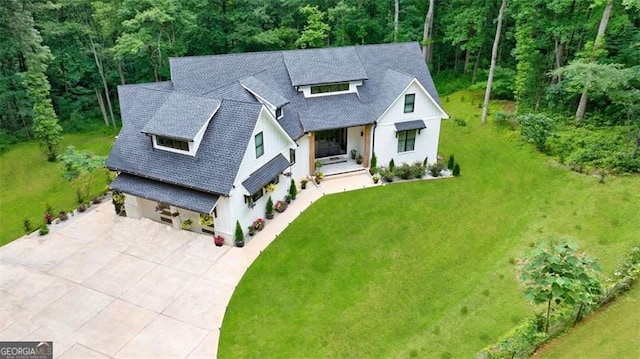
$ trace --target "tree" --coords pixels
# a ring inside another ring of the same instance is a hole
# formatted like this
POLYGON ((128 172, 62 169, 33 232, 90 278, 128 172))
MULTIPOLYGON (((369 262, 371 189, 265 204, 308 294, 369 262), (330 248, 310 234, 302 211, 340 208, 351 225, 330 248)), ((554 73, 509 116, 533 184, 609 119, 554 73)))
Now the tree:
POLYGON ((548 332, 550 315, 553 304, 557 306, 564 305, 572 306, 579 305, 591 304, 604 291, 598 274, 600 270, 595 261, 584 254, 578 252, 578 246, 574 244, 556 240, 549 240, 541 243, 526 255, 523 261, 520 278, 525 286, 525 297, 536 305, 545 303, 547 306, 546 310, 545 331, 548 332))
MULTIPOLYGON (((607 26, 612 13, 613 5, 613 0, 608 0, 602 16, 595 42, 594 42, 592 51, 591 62, 594 63, 597 59, 599 55, 599 49, 603 46, 604 42, 604 38, 607 26)), ((585 87, 582 92, 576 113, 575 117, 577 122, 581 122, 583 120, 586 109, 587 102, 587 98, 589 89, 585 87)))
POLYGON ((505 9, 507 5, 507 0, 502 0, 501 6, 499 11, 498 20, 497 24, 495 37, 492 49, 492 52, 490 69, 486 87, 484 101, 482 115, 482 123, 485 124, 488 111, 489 99, 490 99, 492 83, 496 65, 499 40, 501 35, 502 22, 505 9))
POLYGON ((423 55, 425 62, 430 63, 432 58, 433 50, 433 38, 432 40, 433 32, 433 23, 435 7, 435 0, 429 0, 428 10, 426 15, 424 24, 422 45, 423 55))
POLYGON ((63 155, 60 156, 60 160, 63 165, 64 171, 64 176, 66 180, 71 181, 75 180, 79 183, 78 196, 79 203, 85 202, 89 198, 92 184, 93 177, 92 174, 97 169, 103 167, 106 157, 102 156, 95 156, 85 151, 76 151, 73 146, 68 146, 63 155))
POLYGON ((300 12, 308 19, 299 38, 295 41, 295 45, 300 48, 319 48, 324 46, 330 30, 330 26, 324 22, 325 13, 319 10, 318 6, 307 5, 301 8, 300 7, 300 12))

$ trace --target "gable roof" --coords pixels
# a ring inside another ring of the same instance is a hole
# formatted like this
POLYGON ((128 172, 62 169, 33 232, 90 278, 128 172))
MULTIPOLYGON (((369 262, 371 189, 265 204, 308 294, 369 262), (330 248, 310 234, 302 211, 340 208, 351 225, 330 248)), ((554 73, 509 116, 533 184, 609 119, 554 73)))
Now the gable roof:
POLYGON ((265 100, 272 105, 276 107, 281 107, 289 102, 289 101, 273 89, 270 88, 254 76, 250 76, 240 80, 240 83, 249 91, 265 100))
POLYGON ((262 105, 258 103, 250 103, 222 100, 220 107, 209 123, 195 157, 154 149, 151 142, 141 130, 170 96, 172 92, 154 89, 145 85, 125 85, 118 88, 123 121, 123 126, 105 164, 110 169, 150 179, 204 192, 225 195, 229 195, 231 191, 246 148, 250 140, 252 131, 246 131, 255 127, 262 105))
POLYGON ((242 182, 243 187, 251 194, 255 193, 267 184, 278 174, 290 166, 289 161, 281 154, 279 154, 260 168, 251 174, 246 180, 242 182))
POLYGON ((217 99, 198 96, 176 92, 171 92, 153 115, 140 131, 144 133, 156 135, 187 141, 193 141, 199 131, 213 116, 220 106, 221 101, 217 99), (180 121, 176 121, 175 118, 180 118, 180 121))
POLYGON ((367 74, 359 58, 355 47, 339 47, 337 48, 327 48, 303 50, 293 50, 283 52, 284 60, 287 69, 293 86, 320 84, 342 82, 367 79, 367 74))

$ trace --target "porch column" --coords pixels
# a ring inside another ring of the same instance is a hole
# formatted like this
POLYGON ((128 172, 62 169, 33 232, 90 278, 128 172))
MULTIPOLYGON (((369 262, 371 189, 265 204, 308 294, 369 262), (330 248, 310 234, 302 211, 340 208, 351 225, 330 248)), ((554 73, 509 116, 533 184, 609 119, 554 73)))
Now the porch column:
POLYGON ((309 174, 311 174, 315 173, 315 132, 309 132, 309 174))
POLYGON ((364 150, 363 167, 369 167, 371 154, 371 140, 372 126, 374 125, 365 125, 364 130, 364 150))

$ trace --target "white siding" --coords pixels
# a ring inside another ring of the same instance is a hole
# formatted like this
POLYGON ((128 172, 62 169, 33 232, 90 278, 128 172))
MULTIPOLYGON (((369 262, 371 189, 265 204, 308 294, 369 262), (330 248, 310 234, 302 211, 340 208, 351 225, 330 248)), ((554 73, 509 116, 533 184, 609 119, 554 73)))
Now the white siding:
POLYGON ((378 159, 378 166, 387 166, 392 157, 397 166, 402 163, 412 163, 418 161, 422 162, 427 157, 430 164, 437 160, 438 146, 441 119, 448 117, 432 100, 418 83, 414 80, 381 117, 378 121, 373 138, 374 144, 373 149, 378 159), (395 125, 396 122, 419 120, 424 120, 426 127, 416 134, 415 147, 413 151, 402 152, 398 153, 397 148, 398 142, 395 125), (405 94, 415 94, 415 100, 414 111, 410 113, 404 113, 405 94))

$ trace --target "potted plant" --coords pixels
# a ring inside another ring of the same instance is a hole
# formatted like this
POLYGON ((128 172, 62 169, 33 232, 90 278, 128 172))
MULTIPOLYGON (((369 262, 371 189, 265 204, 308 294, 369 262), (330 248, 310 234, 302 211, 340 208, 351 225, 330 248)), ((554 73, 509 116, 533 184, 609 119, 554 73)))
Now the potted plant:
POLYGON ((277 212, 281 213, 285 211, 287 207, 287 203, 284 201, 278 200, 280 201, 277 201, 274 207, 277 212))
POLYGON ((120 215, 123 211, 123 207, 125 202, 125 198, 124 194, 118 192, 114 192, 112 195, 112 203, 114 206, 115 211, 117 215, 120 215))
POLYGON ((252 226, 248 226, 249 234, 250 236, 254 236, 256 232, 255 228, 252 226))
POLYGON ((315 159, 314 164, 316 171, 323 167, 324 163, 323 162, 319 160, 316 160, 315 159))
POLYGON ((271 197, 269 197, 266 204, 266 215, 265 215, 267 219, 273 219, 273 218, 274 212, 273 214, 274 209, 274 205, 271 197))
POLYGON ((295 200, 297 195, 297 188, 294 180, 292 179, 291 179, 289 191, 289 195, 291 196, 291 200, 295 200))
POLYGON ((204 227, 205 226, 209 226, 210 228, 213 224, 213 218, 208 214, 200 214, 199 217, 199 224, 204 227))
POLYGON ((305 178, 306 179, 302 179, 300 182, 301 186, 301 189, 306 189, 306 186, 308 182, 309 181, 305 178))
POLYGON ((182 221, 180 225, 181 229, 185 230, 189 230, 192 226, 193 225, 193 221, 191 219, 187 219, 183 221, 182 221))
POLYGON ((356 159, 357 151, 356 149, 352 149, 350 152, 352 161, 354 159, 356 159))
POLYGON ((239 222, 239 221, 236 222, 235 237, 235 242, 236 246, 241 248, 244 247, 245 242, 244 241, 244 234, 242 230, 242 228, 239 222))
POLYGON ((321 180, 323 179, 324 175, 322 172, 316 172, 315 175, 315 180, 316 184, 320 184, 321 180))
POLYGON ((265 223, 263 218, 257 218, 253 223, 253 225, 252 225, 255 230, 260 231, 264 228, 264 225, 265 223))
POLYGON ((377 175, 373 175, 372 178, 372 179, 375 185, 376 184, 379 182, 380 178, 381 177, 377 175))
POLYGON ((359 154, 358 155, 356 158, 356 163, 358 164, 362 164, 363 160, 363 156, 359 154))
POLYGON ((218 235, 213 237, 214 243, 217 247, 222 247, 220 246, 224 245, 224 238, 222 236, 218 235))
POLYGON ((44 214, 44 219, 46 223, 46 224, 50 225, 52 222, 52 214, 48 212, 44 214))
POLYGON ((292 195, 288 194, 286 195, 285 196, 285 202, 288 204, 292 203, 291 202, 292 197, 290 196, 292 195))
POLYGON ((265 186, 265 188, 266 192, 270 193, 275 191, 277 187, 276 184, 270 183, 265 186))

